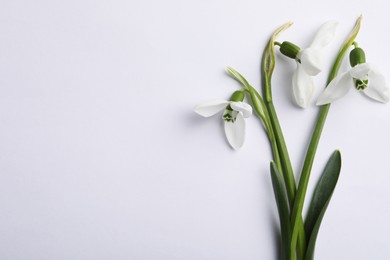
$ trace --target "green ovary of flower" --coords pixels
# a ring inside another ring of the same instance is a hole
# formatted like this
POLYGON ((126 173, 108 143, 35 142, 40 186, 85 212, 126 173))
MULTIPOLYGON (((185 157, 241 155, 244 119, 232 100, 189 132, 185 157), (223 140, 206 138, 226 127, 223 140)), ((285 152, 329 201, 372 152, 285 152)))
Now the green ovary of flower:
POLYGON ((355 82, 355 88, 358 90, 365 90, 368 86, 368 79, 364 80, 356 79, 355 82))

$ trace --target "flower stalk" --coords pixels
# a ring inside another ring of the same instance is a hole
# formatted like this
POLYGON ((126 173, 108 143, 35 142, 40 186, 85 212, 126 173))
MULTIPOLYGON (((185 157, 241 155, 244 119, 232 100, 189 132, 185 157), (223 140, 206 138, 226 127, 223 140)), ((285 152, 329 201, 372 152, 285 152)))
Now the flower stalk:
MULTIPOLYGON (((278 169, 281 173, 284 181, 290 208, 294 205, 296 189, 296 184, 292 167, 288 151, 275 108, 273 103, 271 82, 274 66, 275 68, 275 53, 274 48, 277 36, 293 24, 290 22, 278 28, 271 37, 265 49, 263 54, 261 70, 263 95, 266 97, 265 102, 269 115, 270 121, 275 137, 278 151, 281 163, 281 167, 278 169)), ((305 252, 306 242, 302 217, 300 216, 297 225, 299 232, 298 248, 294 247, 293 252, 288 255, 295 257, 295 249, 297 252, 298 256, 302 256, 305 252)), ((290 240, 290 238, 281 238, 286 239, 290 240)))
POLYGON ((310 202, 305 220, 302 216, 307 190, 316 153, 330 107, 330 103, 345 94, 347 89, 354 84, 343 83, 354 83, 356 89, 361 90, 368 96, 383 103, 389 101, 390 97, 389 91, 384 83, 384 77, 366 62, 364 51, 354 42, 360 29, 362 17, 358 17, 355 25, 338 52, 328 78, 325 89, 316 103, 321 105, 305 156, 300 177, 296 181, 286 143, 273 101, 272 88, 272 77, 276 62, 275 55, 275 46, 280 49, 281 53, 297 62, 298 68, 294 75, 292 84, 297 104, 305 108, 309 103, 313 88, 311 76, 317 75, 321 68, 321 59, 318 54, 319 50, 330 42, 333 37, 337 23, 330 21, 321 26, 309 48, 302 49, 286 40, 282 43, 275 41, 279 34, 291 26, 291 22, 285 24, 275 30, 265 48, 262 56, 261 71, 261 94, 238 72, 231 67, 227 67, 227 73, 241 84, 241 88, 233 93, 229 100, 214 100, 198 105, 194 111, 205 117, 211 116, 223 111, 223 117, 226 136, 230 145, 236 150, 243 145, 245 128, 244 119, 252 115, 252 109, 264 128, 267 135, 272 153, 272 160, 270 166, 270 172, 280 223, 281 246, 280 260, 313 260, 316 240, 322 220, 336 186, 341 170, 341 153, 337 150, 332 153, 319 179, 310 202), (343 73, 338 73, 343 59, 351 47, 355 47, 350 54, 351 70, 343 73), (246 97, 251 102, 245 103, 246 97))
MULTIPOLYGON (((294 205, 292 209, 292 224, 293 228, 291 242, 292 245, 291 248, 295 248, 297 241, 298 237, 299 229, 298 223, 303 209, 305 197, 309 180, 312 167, 316 152, 322 132, 327 116, 328 112, 330 108, 330 103, 325 105, 321 106, 317 119, 317 120, 311 139, 305 158, 304 163, 302 170, 297 192, 294 205)), ((353 44, 356 37, 360 29, 361 21, 362 17, 360 16, 351 32, 342 46, 337 56, 327 81, 327 85, 336 77, 340 67, 342 60, 345 55, 347 51, 353 44)))

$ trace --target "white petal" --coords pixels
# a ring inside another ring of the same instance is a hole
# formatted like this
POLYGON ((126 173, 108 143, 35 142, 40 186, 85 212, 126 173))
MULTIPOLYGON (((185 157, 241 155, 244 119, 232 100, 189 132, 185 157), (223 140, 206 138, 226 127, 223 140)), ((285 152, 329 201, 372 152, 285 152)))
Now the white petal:
POLYGON ((365 94, 369 97, 375 100, 383 103, 387 103, 389 101, 390 97, 389 89, 387 88, 384 76, 378 71, 374 69, 369 72, 368 77, 368 87, 362 92, 365 94))
POLYGON ((226 107, 229 103, 228 101, 220 99, 215 99, 217 100, 211 100, 196 106, 194 109, 195 112, 204 117, 208 117, 212 116, 225 109, 226 107))
POLYGON ((248 104, 244 102, 231 102, 230 105, 233 110, 238 111, 243 113, 243 117, 246 118, 252 115, 252 107, 248 104))
POLYGON ((346 95, 348 92, 353 86, 353 80, 349 73, 349 71, 346 72, 341 74, 332 80, 319 97, 316 104, 319 105, 323 105, 328 104, 346 95))
POLYGON ((350 70, 350 74, 352 78, 364 80, 367 79, 367 76, 369 72, 371 69, 371 67, 369 63, 363 63, 357 65, 350 70))
POLYGON ((228 141, 231 146, 236 150, 242 147, 245 137, 245 121, 241 113, 238 113, 237 117, 234 123, 225 121, 224 127, 225 129, 225 133, 228 141))
POLYGON ((297 104, 303 108, 306 108, 310 101, 312 97, 314 90, 314 83, 311 77, 308 75, 300 64, 297 64, 297 68, 293 76, 293 93, 297 104))
POLYGON ((338 23, 335 21, 328 21, 320 27, 320 28, 317 32, 310 46, 312 48, 318 50, 322 49, 324 47, 330 43, 334 37, 335 31, 338 23))
POLYGON ((306 48, 308 49, 304 49, 300 54, 300 57, 301 63, 306 72, 310 75, 313 76, 317 75, 322 69, 322 64, 323 64, 321 55, 320 55, 319 51, 316 50, 312 48, 306 48))

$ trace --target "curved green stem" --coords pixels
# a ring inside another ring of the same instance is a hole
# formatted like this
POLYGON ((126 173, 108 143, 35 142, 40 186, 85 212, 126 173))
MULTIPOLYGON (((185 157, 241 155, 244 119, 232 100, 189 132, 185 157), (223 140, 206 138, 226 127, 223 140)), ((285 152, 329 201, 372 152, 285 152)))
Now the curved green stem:
MULTIPOLYGON (((330 107, 330 103, 326 105, 322 106, 319 112, 317 120, 311 139, 306 155, 299 183, 295 201, 292 211, 292 223, 293 229, 291 242, 292 244, 291 251, 296 246, 299 230, 299 220, 301 216, 308 184, 313 163, 318 145, 321 135, 326 119, 330 107)), ((341 64, 343 58, 347 51, 353 43, 360 29, 361 17, 359 17, 357 21, 355 26, 347 38, 337 56, 328 79, 327 84, 329 84, 331 80, 335 78, 337 74, 341 64)))

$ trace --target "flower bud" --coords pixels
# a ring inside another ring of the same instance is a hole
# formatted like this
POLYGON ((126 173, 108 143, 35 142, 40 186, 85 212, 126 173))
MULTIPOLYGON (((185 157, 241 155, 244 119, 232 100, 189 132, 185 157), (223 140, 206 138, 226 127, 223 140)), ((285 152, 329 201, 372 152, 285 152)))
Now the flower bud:
POLYGON ((350 63, 352 67, 354 67, 359 64, 365 63, 366 62, 365 53, 362 48, 354 48, 350 53, 350 63))
MULTIPOLYGON (((240 90, 238 90, 234 92, 231 96, 230 101, 237 102, 242 102, 244 100, 245 96, 244 92, 240 90)), ((233 110, 230 105, 230 103, 226 108, 226 110, 230 111, 234 111, 233 110)), ((227 120, 227 117, 226 119, 224 114, 224 119, 227 120)), ((228 116, 230 116, 229 114, 228 116)))
POLYGON ((280 52, 284 55, 293 59, 296 59, 298 54, 300 50, 300 48, 296 45, 290 42, 286 41, 284 41, 280 46, 280 52))
POLYGON ((239 102, 244 100, 245 96, 243 91, 239 90, 237 91, 235 91, 232 95, 230 99, 230 101, 239 102))

